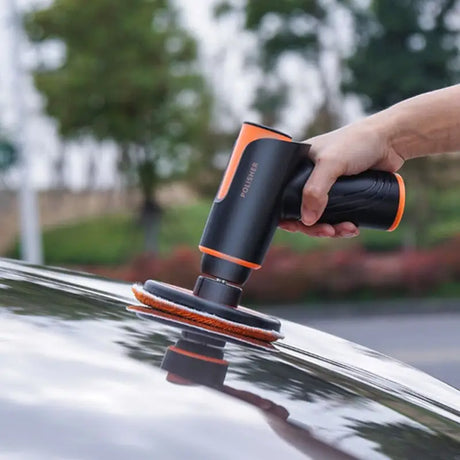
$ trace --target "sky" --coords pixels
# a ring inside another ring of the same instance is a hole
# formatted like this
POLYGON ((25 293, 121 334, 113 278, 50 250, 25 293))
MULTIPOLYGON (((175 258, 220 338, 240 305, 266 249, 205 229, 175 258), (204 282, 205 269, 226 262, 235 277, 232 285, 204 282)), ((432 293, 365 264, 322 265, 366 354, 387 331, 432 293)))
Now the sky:
MULTIPOLYGON (((199 41, 202 68, 212 85, 217 97, 220 117, 219 123, 233 128, 244 120, 259 121, 256 114, 250 107, 254 89, 258 79, 271 77, 249 69, 245 61, 246 52, 254 46, 254 39, 247 33, 238 32, 238 17, 217 22, 212 16, 212 7, 217 0, 190 1, 186 0, 175 0, 180 9, 184 23, 199 41)), ((65 148, 64 178, 67 186, 75 191, 87 186, 89 174, 89 159, 97 155, 99 159, 92 178, 99 189, 122 186, 116 174, 116 147, 110 143, 97 144, 88 140, 63 144, 58 137, 55 122, 43 114, 43 100, 34 88, 30 74, 23 80, 23 93, 26 109, 26 121, 25 140, 26 148, 32 159, 34 185, 38 188, 52 187, 55 182, 53 164, 65 148)), ((296 89, 295 94, 302 97, 292 97, 278 128, 299 136, 321 99, 318 78, 315 70, 296 60, 284 61, 284 75, 289 85, 296 89)), ((12 133, 15 125, 15 100, 14 91, 15 81, 11 71, 11 25, 8 5, 11 0, 0 0, 0 126, 6 133, 12 133)), ((38 57, 37 50, 24 42, 20 55, 23 68, 31 70, 38 57)), ((46 55, 46 59, 58 59, 62 52, 59 46, 49 45, 39 52, 46 55)), ((22 12, 34 5, 47 4, 50 0, 15 0, 22 12)), ((6 177, 7 183, 14 186, 21 178, 16 172, 6 177)), ((333 76, 337 71, 332 60, 329 65, 333 76)), ((343 42, 349 40, 345 32, 343 42)), ((338 21, 347 21, 339 16, 338 21)))

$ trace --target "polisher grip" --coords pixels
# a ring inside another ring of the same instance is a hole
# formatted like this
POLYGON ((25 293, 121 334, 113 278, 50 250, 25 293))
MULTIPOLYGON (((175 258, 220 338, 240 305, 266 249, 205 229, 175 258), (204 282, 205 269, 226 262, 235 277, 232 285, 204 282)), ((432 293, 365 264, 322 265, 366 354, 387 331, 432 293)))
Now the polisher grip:
MULTIPOLYGON (((328 203, 323 214, 319 219, 320 223, 336 224, 342 222, 349 221, 361 227, 392 231, 397 227, 401 219, 404 208, 405 194, 403 179, 397 174, 381 171, 368 170, 357 175, 340 177, 330 190, 328 203)), ((303 188, 314 166, 313 162, 304 157, 295 174, 286 187, 283 195, 281 215, 281 220, 299 220, 301 216, 302 194, 303 188)))

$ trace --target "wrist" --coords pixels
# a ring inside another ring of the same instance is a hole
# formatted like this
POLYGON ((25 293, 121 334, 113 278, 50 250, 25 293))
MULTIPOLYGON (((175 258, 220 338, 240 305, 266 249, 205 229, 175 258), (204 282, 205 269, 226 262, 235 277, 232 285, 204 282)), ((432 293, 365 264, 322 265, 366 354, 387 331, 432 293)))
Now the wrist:
POLYGON ((383 161, 389 165, 395 165, 395 170, 399 168, 408 158, 407 152, 404 147, 404 136, 402 136, 401 126, 398 120, 398 113, 393 113, 392 108, 389 108, 370 116, 362 121, 368 122, 369 129, 371 129, 377 134, 377 141, 380 147, 380 151, 379 152, 383 161))
POLYGON ((380 158, 384 158, 392 153, 392 148, 391 141, 393 137, 391 120, 383 111, 364 118, 361 122, 360 129, 373 140, 372 145, 378 150, 375 152, 380 158))

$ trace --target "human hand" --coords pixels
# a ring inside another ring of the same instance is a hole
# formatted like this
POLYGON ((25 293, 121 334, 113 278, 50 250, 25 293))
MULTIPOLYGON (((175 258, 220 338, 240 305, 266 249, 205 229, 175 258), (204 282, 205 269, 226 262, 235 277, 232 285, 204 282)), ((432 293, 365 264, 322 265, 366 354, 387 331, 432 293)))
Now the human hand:
POLYGON ((322 223, 316 223, 323 213, 328 201, 328 192, 339 176, 357 174, 366 170, 372 169, 395 172, 403 165, 404 159, 396 153, 390 144, 388 135, 381 121, 375 121, 374 117, 370 117, 340 129, 304 141, 312 146, 308 154, 315 166, 303 189, 301 216, 301 221, 285 221, 280 223, 280 227, 291 232, 299 231, 311 236, 324 237, 351 237, 359 235, 359 230, 352 222, 345 222, 334 225, 322 223))

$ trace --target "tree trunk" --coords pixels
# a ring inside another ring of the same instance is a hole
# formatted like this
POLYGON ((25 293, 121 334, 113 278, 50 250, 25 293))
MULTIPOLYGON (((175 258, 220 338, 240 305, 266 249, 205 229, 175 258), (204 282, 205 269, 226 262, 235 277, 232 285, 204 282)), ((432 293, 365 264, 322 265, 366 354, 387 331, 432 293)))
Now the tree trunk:
POLYGON ((406 214, 407 227, 404 244, 406 249, 421 248, 427 243, 429 233, 432 222, 432 218, 433 210, 430 201, 430 192, 434 189, 434 185, 430 175, 430 160, 426 158, 420 158, 411 161, 409 165, 405 165, 404 169, 403 176, 406 174, 408 191, 414 198, 412 202, 408 204, 408 208, 406 214))
POLYGON ((144 232, 144 250, 149 253, 156 255, 159 249, 159 236, 161 219, 163 212, 161 208, 155 200, 149 199, 145 199, 141 211, 141 222, 144 232))
POLYGON ((53 162, 53 171, 54 175, 53 180, 53 185, 56 190, 65 190, 66 188, 65 170, 66 154, 66 146, 63 141, 59 141, 57 156, 53 162))
POLYGON ((144 250, 153 254, 158 254, 158 244, 160 225, 162 210, 155 198, 155 191, 157 183, 157 178, 155 164, 152 160, 147 159, 138 165, 138 175, 140 187, 144 198, 143 205, 141 211, 141 224, 144 230, 144 250))

